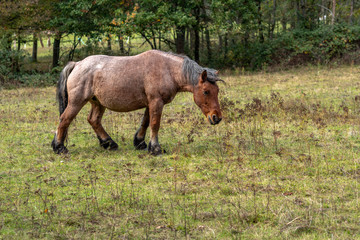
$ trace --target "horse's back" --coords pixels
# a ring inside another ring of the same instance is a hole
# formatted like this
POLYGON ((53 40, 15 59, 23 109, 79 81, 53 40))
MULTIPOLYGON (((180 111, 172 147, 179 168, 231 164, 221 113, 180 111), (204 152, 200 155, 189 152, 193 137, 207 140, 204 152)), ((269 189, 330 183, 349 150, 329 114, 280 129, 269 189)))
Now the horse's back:
POLYGON ((159 51, 149 51, 135 56, 116 56, 96 55, 90 56, 77 63, 74 71, 69 78, 68 89, 74 89, 75 94, 79 95, 88 100, 95 98, 104 106, 112 110, 121 112, 139 109, 147 106, 149 96, 164 96, 171 101, 176 93, 176 88, 174 84, 170 79, 170 75, 166 60, 159 51))

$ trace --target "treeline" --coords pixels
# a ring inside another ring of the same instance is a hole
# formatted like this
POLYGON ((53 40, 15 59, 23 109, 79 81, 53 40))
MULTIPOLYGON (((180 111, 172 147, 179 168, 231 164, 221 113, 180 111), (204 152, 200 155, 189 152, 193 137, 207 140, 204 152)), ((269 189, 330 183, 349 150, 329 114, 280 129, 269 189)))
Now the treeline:
POLYGON ((62 40, 65 36, 72 36, 72 46, 66 55, 67 60, 72 60, 79 45, 85 38, 87 46, 95 46, 100 39, 107 40, 107 48, 111 51, 111 43, 116 39, 120 49, 118 54, 123 55, 130 54, 124 46, 124 40, 139 35, 150 48, 168 50, 189 55, 195 60, 207 65, 219 68, 228 67, 240 67, 253 70, 277 64, 287 64, 294 65, 305 62, 324 63, 337 59, 355 61, 359 61, 360 31, 360 2, 353 0, 187 0, 56 0, 2 0, 0 6, 0 32, 1 36, 0 61, 0 74, 5 74, 5 68, 9 71, 19 71, 19 61, 22 61, 21 47, 22 39, 31 35, 33 43, 32 60, 37 61, 37 44, 40 35, 51 35, 53 42, 52 67, 58 67, 62 40), (18 47, 12 46, 15 40, 18 47))

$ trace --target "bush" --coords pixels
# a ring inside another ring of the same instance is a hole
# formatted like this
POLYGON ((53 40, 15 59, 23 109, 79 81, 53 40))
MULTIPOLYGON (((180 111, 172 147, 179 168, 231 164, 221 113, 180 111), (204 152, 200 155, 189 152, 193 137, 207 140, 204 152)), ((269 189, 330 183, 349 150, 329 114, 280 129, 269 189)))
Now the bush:
POLYGON ((22 74, 21 77, 18 78, 18 82, 23 86, 30 87, 37 87, 54 86, 57 82, 59 75, 60 74, 54 73, 34 73, 30 74, 26 73, 24 74, 22 74))
POLYGON ((0 83, 4 84, 6 82, 10 81, 15 80, 18 78, 19 74, 21 71, 21 65, 27 54, 24 50, 19 50, 19 51, 11 49, 11 41, 9 41, 8 36, 9 35, 2 35, 0 38, 0 83))
POLYGON ((358 54, 353 54, 360 50, 360 26, 356 25, 352 26, 345 24, 337 24, 333 26, 327 25, 322 25, 313 30, 303 29, 296 29, 278 34, 274 39, 267 39, 263 42, 256 40, 251 41, 246 45, 240 41, 234 41, 229 47, 227 57, 222 61, 217 61, 226 66, 239 67, 251 70, 256 70, 261 69, 265 66, 284 65, 299 65, 309 63, 315 63, 326 64, 335 60, 350 62, 359 60, 358 54))
POLYGON ((311 60, 321 63, 327 63, 334 59, 338 59, 350 52, 355 51, 359 49, 360 37, 360 26, 351 26, 344 24, 338 24, 333 26, 324 25, 313 31, 301 31, 297 30, 293 32, 293 37, 295 41, 295 46, 297 46, 294 51, 292 55, 303 54, 301 53, 307 54, 311 56, 311 60))

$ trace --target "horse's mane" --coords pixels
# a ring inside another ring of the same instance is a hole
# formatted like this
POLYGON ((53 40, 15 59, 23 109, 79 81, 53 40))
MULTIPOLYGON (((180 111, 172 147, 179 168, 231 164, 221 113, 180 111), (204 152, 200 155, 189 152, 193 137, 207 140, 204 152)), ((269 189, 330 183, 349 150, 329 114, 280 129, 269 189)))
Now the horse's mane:
POLYGON ((194 86, 198 84, 200 74, 205 70, 207 71, 207 81, 208 81, 213 84, 216 84, 217 81, 220 81, 225 82, 219 78, 217 73, 218 71, 214 69, 210 68, 206 68, 202 67, 197 63, 196 62, 185 55, 177 54, 171 52, 167 52, 167 54, 179 57, 183 59, 182 72, 187 82, 194 86))

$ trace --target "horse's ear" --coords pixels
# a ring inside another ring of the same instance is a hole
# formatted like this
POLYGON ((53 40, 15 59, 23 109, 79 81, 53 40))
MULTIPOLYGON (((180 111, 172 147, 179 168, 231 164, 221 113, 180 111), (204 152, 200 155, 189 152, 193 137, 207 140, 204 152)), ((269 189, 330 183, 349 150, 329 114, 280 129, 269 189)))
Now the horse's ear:
POLYGON ((217 69, 215 72, 215 75, 219 75, 219 71, 217 69))
POLYGON ((207 79, 207 71, 205 70, 201 73, 200 82, 200 83, 204 83, 207 79))

